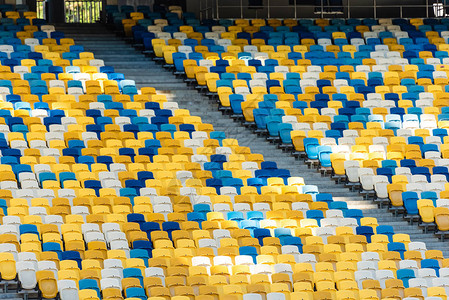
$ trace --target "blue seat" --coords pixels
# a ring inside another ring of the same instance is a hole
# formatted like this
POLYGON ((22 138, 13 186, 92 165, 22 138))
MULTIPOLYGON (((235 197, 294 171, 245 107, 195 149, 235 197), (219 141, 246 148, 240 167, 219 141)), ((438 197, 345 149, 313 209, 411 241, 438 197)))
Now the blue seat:
POLYGON ((376 234, 380 234, 387 235, 390 242, 393 242, 393 235, 395 234, 394 231, 393 227, 389 225, 380 225, 376 227, 376 234))
POLYGON ((20 235, 25 234, 36 234, 39 238, 39 232, 36 225, 32 224, 21 224, 19 227, 19 231, 20 235))
POLYGON ((130 287, 125 290, 125 294, 127 298, 137 298, 142 300, 146 300, 147 298, 145 291, 145 289, 137 287, 130 287))
POLYGON ((437 259, 423 259, 421 262, 421 267, 422 269, 426 268, 430 268, 435 270, 437 277, 439 276, 439 270, 440 268, 439 263, 437 259))
POLYGON ((271 233, 269 229, 263 228, 257 228, 253 231, 254 237, 255 239, 256 237, 259 241, 259 243, 262 247, 264 245, 263 243, 263 239, 267 237, 271 237, 271 233))
POLYGON ((283 246, 290 245, 295 246, 298 248, 298 252, 301 253, 302 253, 302 247, 303 245, 300 237, 292 236, 282 236, 284 237, 280 237, 281 246, 282 244, 283 246))
POLYGON ((305 151, 309 159, 314 160, 318 159, 318 147, 320 146, 317 138, 306 138, 303 140, 304 148, 305 146, 305 151))
POLYGON ((176 230, 180 230, 180 226, 179 223, 175 222, 168 221, 170 222, 163 222, 162 225, 162 230, 167 231, 168 234, 170 239, 171 239, 171 233, 176 230))
POLYGON ((100 291, 97 280, 93 279, 80 279, 78 283, 80 291, 81 290, 88 289, 96 291, 99 298, 101 298, 100 291))
MULTIPOLYGON (((333 201, 333 199, 332 194, 328 193, 320 193, 316 195, 316 201, 324 202, 328 203, 328 205, 332 203, 333 201)), ((344 203, 343 201, 342 203, 344 203)), ((346 207, 347 209, 347 206, 346 207)))
POLYGON ((284 237, 288 237, 292 236, 291 234, 291 230, 288 228, 275 228, 274 231, 275 238, 276 237, 280 238, 284 237))
POLYGON ((356 228, 356 233, 357 235, 361 235, 365 236, 368 243, 371 243, 371 236, 374 235, 374 232, 372 227, 370 226, 359 226, 357 227, 356 228))
POLYGON ((418 208, 418 204, 417 202, 419 198, 417 193, 415 192, 403 192, 402 195, 402 201, 404 204, 405 210, 406 208, 407 215, 413 216, 414 215, 418 215, 419 213, 418 208))
POLYGON ((130 252, 130 258, 138 258, 143 260, 146 267, 148 267, 148 259, 150 258, 147 251, 143 249, 131 249, 130 252))
POLYGON ((61 246, 59 243, 55 242, 44 242, 46 243, 42 243, 42 251, 45 252, 55 252, 60 260, 61 260, 62 252, 61 246))
POLYGON ((140 280, 141 286, 143 286, 143 278, 142 271, 138 268, 126 268, 124 269, 123 270, 123 277, 126 278, 136 278, 140 280))
POLYGON ((409 286, 409 280, 415 278, 416 278, 414 271, 415 270, 409 269, 400 269, 398 270, 397 271, 397 278, 403 281, 404 288, 408 288, 409 286))
POLYGON ((72 260, 77 262, 79 268, 81 269, 82 267, 81 262, 82 260, 79 252, 77 251, 63 251, 61 254, 61 260, 72 260))
POLYGON ((394 174, 394 169, 389 167, 381 167, 383 168, 379 168, 375 171, 377 171, 377 175, 382 175, 387 177, 390 183, 392 182, 392 177, 394 174))
POLYGON ((257 221, 253 220, 243 220, 240 222, 240 226, 241 228, 249 230, 252 236, 254 236, 254 230, 259 228, 259 225, 257 221))
POLYGON ((140 224, 142 224, 146 222, 143 214, 136 213, 132 213, 127 215, 127 220, 128 222, 132 222, 140 224))
POLYGON ((430 168, 424 167, 412 167, 411 170, 412 175, 425 175, 427 179, 428 182, 431 182, 431 175, 429 169, 430 168))
POLYGON ((255 247, 249 246, 244 246, 239 248, 239 255, 247 255, 252 257, 253 259, 254 264, 258 263, 257 262, 256 258, 258 254, 257 250, 255 247))
POLYGON ((388 247, 388 251, 392 251, 399 252, 401 259, 404 259, 404 255, 405 251, 407 251, 404 244, 403 243, 395 242, 391 242, 386 246, 388 247))
POLYGON ((331 167, 332 166, 330 156, 332 154, 332 150, 330 146, 318 146, 317 148, 318 154, 318 158, 322 167, 327 168, 331 167))
POLYGON ((191 213, 187 213, 187 220, 190 221, 194 221, 198 223, 201 229, 201 227, 202 222, 203 222, 207 220, 207 219, 205 215, 201 213, 195 212, 189 212, 191 213))
POLYGON ((254 220, 259 221, 264 219, 264 216, 262 212, 258 211, 251 211, 247 212, 247 219, 250 220, 254 220))
POLYGON ((345 217, 348 218, 355 218, 360 225, 360 219, 363 218, 363 214, 362 210, 358 209, 349 209, 343 212, 345 217))
POLYGON ((324 217, 324 215, 322 211, 320 210, 310 210, 306 211, 306 217, 309 218, 317 220, 318 226, 320 226, 320 222, 324 217))
POLYGON ((449 181, 449 169, 447 167, 443 166, 436 166, 432 169, 433 173, 434 174, 438 174, 445 175, 447 180, 449 181))

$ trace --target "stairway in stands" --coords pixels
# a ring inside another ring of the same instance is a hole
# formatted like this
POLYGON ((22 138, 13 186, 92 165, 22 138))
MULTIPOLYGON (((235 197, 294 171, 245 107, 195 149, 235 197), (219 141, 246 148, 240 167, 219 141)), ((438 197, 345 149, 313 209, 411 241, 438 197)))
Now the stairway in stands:
POLYGON ((405 233, 410 235, 413 241, 421 241, 426 243, 428 249, 435 249, 442 250, 445 257, 449 257, 449 242, 441 242, 431 234, 424 234, 417 225, 410 225, 401 218, 395 217, 385 209, 380 209, 373 202, 365 200, 357 193, 353 192, 341 185, 337 185, 327 177, 323 177, 317 172, 308 168, 302 161, 297 161, 290 155, 281 151, 274 145, 268 142, 262 137, 258 137, 249 130, 227 116, 223 116, 218 110, 218 105, 184 83, 183 79, 177 78, 169 71, 137 51, 129 44, 102 25, 96 24, 76 27, 70 26, 59 27, 56 29, 65 32, 67 37, 74 38, 76 44, 84 45, 85 51, 93 52, 96 59, 104 59, 105 65, 113 66, 116 72, 124 73, 126 78, 135 80, 137 87, 151 86, 156 88, 158 92, 166 94, 168 100, 178 102, 180 108, 189 109, 192 115, 201 116, 203 122, 213 124, 215 130, 225 132, 227 137, 238 139, 240 146, 250 146, 252 153, 262 153, 265 160, 276 161, 279 168, 284 168, 290 170, 292 176, 299 176, 304 178, 306 184, 317 185, 321 193, 332 193, 334 200, 347 202, 349 208, 361 209, 365 217, 376 217, 380 225, 391 225, 396 233, 405 233))

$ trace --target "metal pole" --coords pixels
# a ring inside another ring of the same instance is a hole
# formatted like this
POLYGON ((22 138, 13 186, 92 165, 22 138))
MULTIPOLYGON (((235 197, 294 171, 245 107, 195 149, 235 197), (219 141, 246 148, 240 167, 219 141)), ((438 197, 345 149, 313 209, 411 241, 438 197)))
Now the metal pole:
POLYGON ((203 0, 200 0, 199 3, 199 14, 200 20, 204 19, 202 17, 203 13, 202 6, 203 0))
POLYGON ((320 0, 321 8, 321 13, 320 11, 321 15, 321 19, 323 19, 324 15, 324 1, 326 0, 320 0))
POLYGON ((219 19, 219 0, 216 0, 216 18, 219 19))
POLYGON ((243 0, 241 0, 240 3, 240 18, 243 19, 243 0))
POLYGON ((400 18, 403 18, 403 9, 401 8, 403 8, 401 4, 400 9, 400 18))
POLYGON ((270 0, 267 0, 267 14, 269 20, 270 18, 270 0))
POLYGON ((351 8, 350 1, 351 0, 346 0, 348 1, 347 4, 348 2, 347 6, 348 14, 348 18, 351 18, 351 13, 350 6, 351 8))
POLYGON ((426 0, 426 18, 429 18, 429 2, 430 1, 426 0))
POLYGON ((374 19, 377 19, 377 1, 375 0, 373 0, 374 12, 374 19))
POLYGON ((294 0, 294 18, 297 19, 297 2, 298 1, 294 0))

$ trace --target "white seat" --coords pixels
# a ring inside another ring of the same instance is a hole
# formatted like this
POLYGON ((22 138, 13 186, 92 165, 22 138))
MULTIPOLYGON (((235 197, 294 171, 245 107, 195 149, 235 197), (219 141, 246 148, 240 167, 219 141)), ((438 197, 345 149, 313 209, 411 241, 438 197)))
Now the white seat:
POLYGON ((292 210, 295 210, 302 211, 305 216, 306 211, 309 210, 309 207, 307 203, 303 202, 293 202, 292 205, 292 210))
POLYGON ((112 269, 102 269, 101 272, 101 278, 105 279, 106 278, 114 278, 120 280, 122 279, 120 271, 118 269, 114 269, 110 268, 112 269))
POLYGON ((216 256, 214 257, 213 258, 213 264, 215 265, 219 265, 231 267, 233 264, 231 257, 227 256, 216 256))
POLYGON ((422 278, 413 278, 409 280, 409 287, 416 287, 421 288, 422 292, 423 292, 423 296, 427 296, 427 289, 428 285, 426 280, 422 278))
POLYGON ((231 238, 231 234, 230 234, 229 230, 223 229, 217 229, 213 231, 213 236, 214 238, 217 242, 218 243, 221 239, 226 238, 231 238))
POLYGON ((326 211, 326 218, 344 218, 342 210, 336 209, 330 209, 326 211))
POLYGON ((83 235, 84 234, 90 233, 92 232, 97 233, 101 233, 100 229, 98 224, 92 223, 83 223, 81 227, 83 235))
POLYGON ((358 285, 359 289, 363 289, 362 282, 365 280, 372 280, 373 278, 373 273, 370 271, 362 270, 360 271, 355 271, 354 274, 355 279, 358 285))
POLYGON ((38 264, 38 270, 40 271, 45 270, 52 271, 54 274, 56 279, 57 277, 58 268, 56 266, 55 262, 51 261, 39 261, 38 264))
POLYGON ((386 288, 385 285, 385 281, 389 279, 394 279, 395 277, 392 271, 390 270, 377 270, 376 273, 376 277, 379 282, 380 282, 381 288, 386 288))
POLYGON ((127 238, 125 233, 123 232, 111 232, 106 235, 106 240, 110 243, 116 241, 127 241, 127 238))
POLYGON ((263 300, 262 295, 253 293, 249 293, 251 294, 244 294, 243 296, 243 300, 263 300))
POLYGON ((355 228, 358 227, 358 223, 356 219, 354 218, 342 218, 340 221, 340 226, 345 226, 353 228, 354 233, 355 235, 355 228))
POLYGON ((375 261, 360 261, 358 262, 357 263, 357 269, 360 271, 368 271, 372 273, 372 274, 374 278, 375 272, 377 269, 377 262, 375 261))
MULTIPOLYGON (((212 248, 212 251, 213 249, 215 255, 217 255, 217 249, 218 249, 216 241, 213 239, 202 239, 198 240, 198 245, 199 247, 203 247, 212 248)), ((215 259, 217 256, 214 257, 214 258, 215 259)), ((214 263, 215 265, 215 261, 214 259, 214 263)))
POLYGON ((433 269, 427 268, 423 268, 425 269, 418 269, 417 272, 417 277, 419 277, 424 279, 427 281, 427 285, 430 286, 432 285, 432 280, 435 278, 437 278, 436 271, 433 269))
MULTIPOLYGON (((196 256, 192 258, 192 266, 197 266, 210 267, 212 265, 209 257, 201 256, 196 256)), ((148 274, 147 276, 149 276, 148 274)), ((163 272, 162 273, 163 275, 163 272)))
POLYGON ((37 284, 36 273, 36 266, 38 265, 34 265, 32 262, 26 261, 18 261, 20 262, 16 262, 16 269, 18 274, 18 278, 20 282, 21 286, 22 289, 29 290, 35 289, 35 288, 37 284))
POLYGON ((27 262, 32 263, 35 269, 37 269, 38 261, 36 257, 36 254, 31 252, 19 252, 18 255, 18 261, 21 262, 27 262))
POLYGON ((148 277, 156 277, 160 278, 164 281, 165 276, 164 273, 163 269, 158 267, 150 267, 145 269, 145 276, 148 277))
POLYGON ((449 268, 440 268, 439 272, 440 278, 444 278, 442 277, 446 278, 449 277, 449 268))
POLYGON ((268 293, 267 296, 267 300, 284 300, 286 299, 284 294, 279 292, 271 292, 273 293, 268 293))
POLYGON ((62 216, 56 215, 47 215, 44 220, 46 224, 52 224, 57 225, 60 230, 61 226, 62 224, 63 226, 64 222, 62 216))
POLYGON ((375 252, 364 252, 360 254, 362 255, 361 256, 363 261, 376 261, 378 262, 380 260, 379 253, 375 252))
MULTIPOLYGON (((213 211, 218 212, 222 212, 224 215, 231 211, 230 206, 228 204, 222 203, 218 203, 213 205, 213 211)), ((210 202, 210 198, 208 198, 209 200, 210 202)), ((202 197, 201 198, 202 200, 202 197)))
POLYGON ((327 243, 327 238, 331 236, 335 235, 335 228, 329 227, 319 227, 315 229, 315 232, 316 236, 320 236, 325 244, 327 243))
POLYGON ((313 268, 316 263, 317 263, 315 255, 311 254, 300 254, 297 262, 302 263, 308 263, 312 264, 313 268))
POLYGON ((125 253, 127 257, 129 257, 129 253, 130 249, 129 250, 128 242, 122 241, 112 241, 110 244, 111 251, 112 250, 123 250, 125 253))
POLYGON ((339 218, 323 218, 321 221, 321 227, 327 227, 336 228, 340 226, 339 218))
POLYGON ((234 205, 234 211, 238 211, 243 213, 243 214, 246 219, 246 213, 252 210, 249 204, 247 203, 237 203, 235 204, 234 205))
POLYGON ((293 274, 292 266, 290 264, 284 263, 278 263, 273 266, 274 272, 275 273, 283 273, 291 275, 293 274))
POLYGON ((439 199, 436 201, 437 207, 445 207, 449 208, 449 199, 439 199))
POLYGON ((410 269, 414 270, 416 276, 418 268, 419 268, 416 261, 412 260, 401 260, 403 261, 399 261, 399 265, 400 269, 410 269))
POLYGON ((412 242, 408 244, 409 250, 410 251, 420 251, 424 260, 425 257, 425 252, 427 251, 426 244, 423 242, 412 242))
POLYGON ((122 288, 120 280, 116 278, 104 278, 100 280, 100 284, 101 290, 103 290, 109 288, 120 289, 122 288))
POLYGON ((123 265, 121 260, 119 259, 107 259, 103 261, 104 267, 104 269, 112 269, 117 270, 120 272, 120 276, 123 277, 123 265))
POLYGON ((256 264, 250 266, 250 271, 254 274, 262 274, 266 275, 271 276, 272 272, 271 266, 266 264, 256 264))
POLYGON ((76 282, 72 280, 59 280, 58 283, 59 298, 62 300, 66 300, 79 299, 78 292, 78 288, 76 282))

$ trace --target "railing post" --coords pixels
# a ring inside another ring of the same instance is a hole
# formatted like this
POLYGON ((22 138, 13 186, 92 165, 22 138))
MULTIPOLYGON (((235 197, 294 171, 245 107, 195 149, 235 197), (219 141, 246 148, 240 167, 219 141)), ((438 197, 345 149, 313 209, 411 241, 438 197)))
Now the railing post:
POLYGON ((216 18, 219 19, 219 0, 216 0, 216 18))
POLYGON ((350 1, 352 0, 347 0, 347 4, 348 2, 347 6, 348 14, 348 18, 351 18, 351 6, 350 1))
POLYGON ((294 0, 294 18, 297 19, 297 0, 294 0))
POLYGON ((324 1, 326 0, 320 0, 321 8, 321 13, 320 11, 321 17, 322 20, 324 16, 324 1))
MULTIPOLYGON (((269 20, 271 16, 270 11, 270 0, 267 0, 267 17, 269 20)), ((256 11, 257 13, 257 10, 256 11)))

